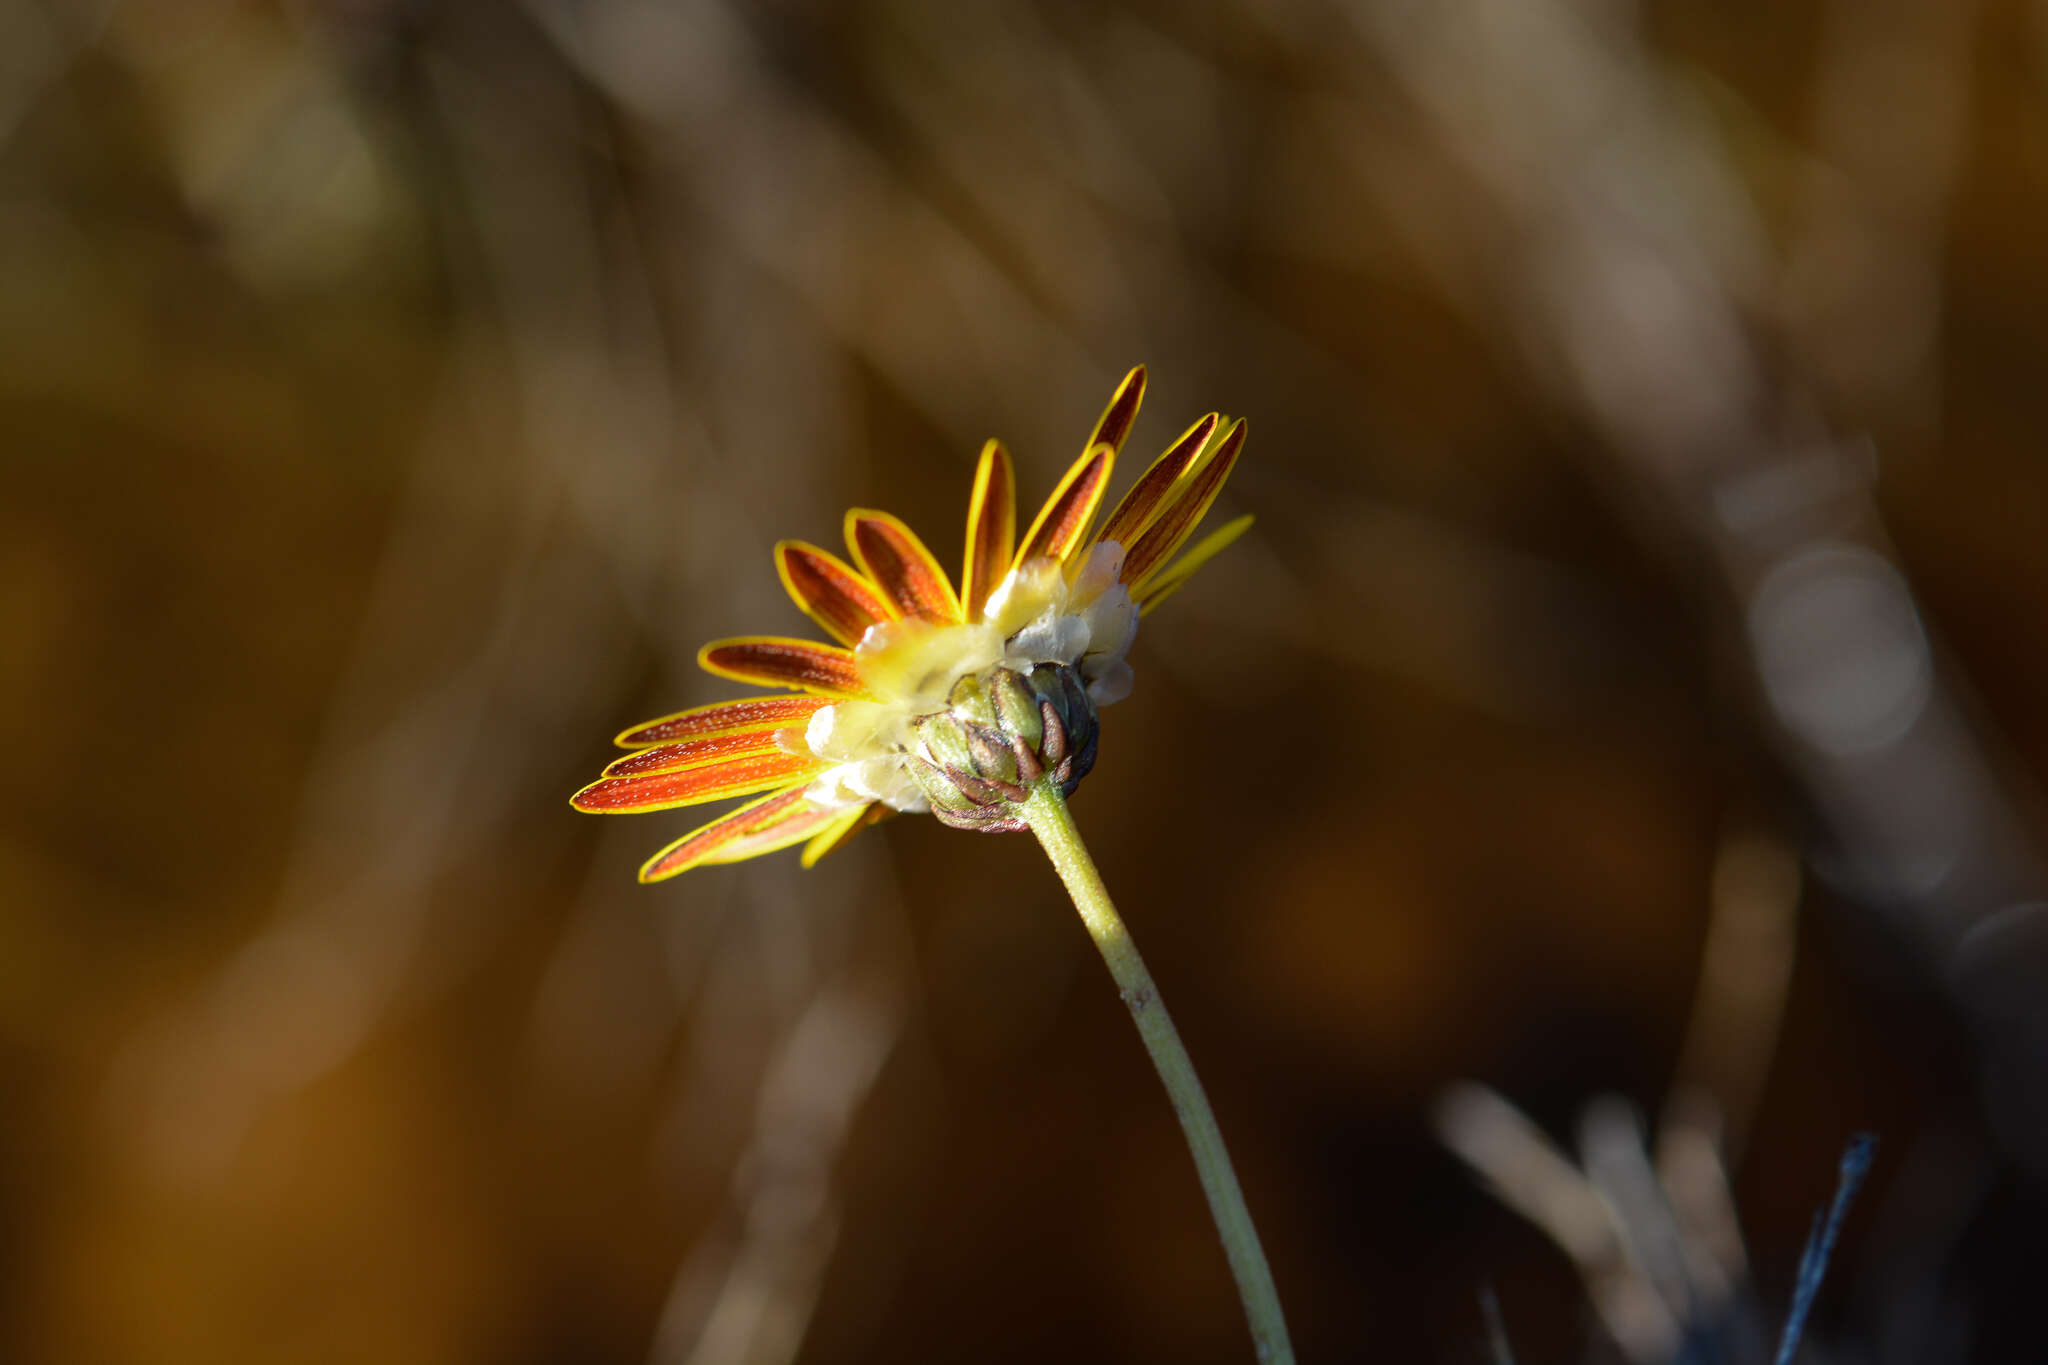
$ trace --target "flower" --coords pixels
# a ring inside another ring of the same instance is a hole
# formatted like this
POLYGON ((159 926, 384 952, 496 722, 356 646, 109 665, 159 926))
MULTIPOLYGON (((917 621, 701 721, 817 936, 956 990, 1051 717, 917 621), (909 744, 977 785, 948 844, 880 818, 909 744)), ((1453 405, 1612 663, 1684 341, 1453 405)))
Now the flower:
POLYGON ((1141 365, 1117 389, 1080 456, 1017 542, 1013 463, 993 439, 982 450, 969 505, 964 566, 958 591, 926 546, 897 517, 861 508, 846 513, 845 533, 853 564, 802 541, 776 545, 776 569, 795 603, 838 643, 755 635, 714 641, 699 652, 699 665, 720 677, 796 692, 700 706, 634 727, 615 741, 631 751, 571 799, 578 810, 638 814, 753 794, 758 798, 665 847, 641 868, 641 881, 656 881, 704 864, 736 862, 803 842, 806 867, 890 813, 931 811, 952 825, 993 830, 1023 828, 1012 807, 1041 778, 1071 791, 1094 760, 1096 709, 1128 696, 1134 676, 1126 658, 1142 615, 1250 526, 1251 516, 1233 520, 1175 559, 1235 466, 1247 429, 1212 412, 1196 422, 1145 471, 1093 536, 1088 535, 1116 457, 1139 409, 1146 377, 1141 365))

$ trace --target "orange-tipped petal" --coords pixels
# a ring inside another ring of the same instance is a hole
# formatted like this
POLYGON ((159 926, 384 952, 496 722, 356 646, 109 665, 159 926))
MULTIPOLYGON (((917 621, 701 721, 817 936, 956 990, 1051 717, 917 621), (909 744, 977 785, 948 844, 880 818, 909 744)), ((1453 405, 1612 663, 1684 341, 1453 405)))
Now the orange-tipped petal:
POLYGON ((1115 451, 1110 445, 1096 445, 1071 467, 1035 519, 1012 563, 1014 568, 1043 556, 1064 561, 1070 551, 1082 543, 1105 489, 1114 461, 1115 451))
POLYGON ((620 734, 615 741, 620 747, 635 748, 738 732, 803 725, 814 712, 831 703, 829 698, 806 696, 756 698, 712 704, 683 711, 639 725, 620 734))
POLYGON ((679 771, 600 779, 575 794, 571 804, 588 813, 643 813, 708 802, 748 794, 815 776, 830 765, 810 755, 795 755, 777 751, 739 757, 679 771))
POLYGON ((1254 516, 1246 515, 1233 520, 1206 537, 1166 569, 1152 578, 1141 594, 1133 595, 1140 605, 1141 615, 1150 611, 1179 588, 1210 559, 1242 535, 1253 524, 1254 516))
POLYGON ((699 666, 718 676, 761 685, 797 688, 832 697, 850 698, 864 695, 860 673, 850 650, 791 638, 762 637, 739 637, 711 642, 699 650, 699 666))
POLYGON ((1246 439, 1246 424, 1239 418, 1224 435, 1214 450, 1138 537, 1129 549, 1120 578, 1138 595, 1147 585, 1147 578, 1169 560, 1203 517, 1232 471, 1246 439))
POLYGON ((847 541, 857 561, 900 616, 919 618, 943 625, 961 621, 960 603, 943 569, 920 539, 900 520, 886 513, 855 508, 846 515, 845 530, 847 541))
POLYGON ((666 879, 709 861, 739 841, 775 827, 782 821, 807 810, 819 809, 804 800, 805 785, 788 786, 713 821, 667 846, 644 864, 639 873, 639 881, 650 882, 666 879))
POLYGON ((777 736, 784 732, 779 728, 766 728, 711 736, 641 749, 609 764, 603 771, 603 777, 620 777, 679 771, 733 758, 780 751, 777 736))
POLYGON ((1147 378, 1145 367, 1141 365, 1133 368, 1117 388, 1083 450, 1091 450, 1098 445, 1108 445, 1114 452, 1120 450, 1133 425, 1141 405, 1147 378))
POLYGON ((992 438, 983 449, 970 498, 962 582, 962 605, 966 621, 978 621, 991 591, 1009 568, 1015 540, 1015 489, 1013 465, 1005 448, 992 438))
POLYGON ((1151 465, 1119 502, 1096 537, 1096 541, 1113 541, 1128 550, 1200 455, 1220 422, 1219 414, 1211 413, 1196 422, 1151 465))
POLYGON ((865 578, 848 565, 826 551, 800 541, 782 541, 776 547, 775 558, 779 576, 796 605, 842 644, 856 645, 867 629, 892 618, 890 609, 865 578))
POLYGON ((838 819, 824 826, 808 840, 801 858, 801 867, 810 868, 824 857, 842 847, 861 831, 897 813, 881 802, 872 802, 865 806, 855 807, 843 812, 838 819))

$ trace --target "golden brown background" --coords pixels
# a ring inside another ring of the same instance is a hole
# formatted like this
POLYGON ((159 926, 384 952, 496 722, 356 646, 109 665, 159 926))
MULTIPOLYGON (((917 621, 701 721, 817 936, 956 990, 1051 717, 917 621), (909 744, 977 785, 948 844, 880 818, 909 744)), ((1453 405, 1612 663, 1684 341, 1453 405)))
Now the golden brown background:
MULTIPOLYGON (((1348 0, 1303 4, 334 0, 0 0, 0 1358, 41 1363, 1248 1360, 1240 1317, 1169 1107, 1058 885, 1031 843, 897 820, 809 874, 789 854, 641 889, 632 869, 695 814, 598 821, 566 807, 624 724, 731 692, 691 665, 705 637, 801 629, 767 555, 778 536, 831 542, 847 504, 889 507, 953 557, 975 450, 1000 434, 1041 497, 1132 362, 1153 374, 1131 461, 1211 407, 1252 418, 1249 452, 1222 505, 1260 525, 1149 623, 1076 812, 1204 1071, 1307 1361, 1487 1360, 1486 1286, 1519 1360, 1677 1358, 1656 1332, 1617 1346, 1568 1258, 1487 1192, 1439 1140, 1539 1151, 1461 1078, 1495 1089, 1598 1171, 1523 1170, 1524 1188, 1600 1211, 1643 1189, 1637 1122, 1694 1144, 1663 1152, 1670 1200, 1712 1199, 1718 1129, 1748 1247, 1700 1360, 1763 1359, 1843 1140, 1870 1128, 1884 1146, 1819 1308, 1816 1347, 1842 1361, 2041 1360, 2048 1035, 2041 799, 2048 689, 2048 5, 2002 0, 1348 0)), ((1633 1247, 1606 1286, 1639 1309, 1659 1249, 1633 1247)))

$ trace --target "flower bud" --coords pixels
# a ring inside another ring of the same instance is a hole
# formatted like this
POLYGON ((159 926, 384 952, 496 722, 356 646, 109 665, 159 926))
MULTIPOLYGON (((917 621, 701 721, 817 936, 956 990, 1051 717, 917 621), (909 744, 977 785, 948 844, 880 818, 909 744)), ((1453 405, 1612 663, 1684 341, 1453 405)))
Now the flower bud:
POLYGON ((921 717, 914 723, 920 750, 910 768, 936 816, 949 825, 995 832, 1023 830, 1028 826, 1012 808, 1026 799, 1030 788, 1043 779, 1059 783, 1063 794, 1071 793, 1093 765, 1097 747, 1097 713, 1082 681, 1070 665, 1040 664, 1024 672, 1001 665, 958 680, 949 696, 947 709, 921 717))

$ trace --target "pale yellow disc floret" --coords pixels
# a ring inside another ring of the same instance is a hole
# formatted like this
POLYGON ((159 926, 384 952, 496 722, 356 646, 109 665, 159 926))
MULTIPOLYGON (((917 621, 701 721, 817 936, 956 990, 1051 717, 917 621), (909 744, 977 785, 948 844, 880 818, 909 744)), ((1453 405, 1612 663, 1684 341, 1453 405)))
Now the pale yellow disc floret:
POLYGON ((842 806, 878 801, 905 812, 929 808, 908 767, 920 750, 915 734, 916 719, 946 709, 956 682, 1001 664, 1024 672, 1041 663, 1073 667, 1098 707, 1127 697, 1134 681, 1126 656, 1136 635, 1139 611, 1127 587, 1119 581, 1125 550, 1114 542, 1100 542, 1070 573, 1056 559, 1038 558, 1014 569, 991 592, 981 621, 945 626, 907 617, 871 627, 855 647, 855 659, 872 700, 840 702, 815 712, 801 738, 801 748, 836 765, 813 781, 806 795, 819 805, 842 806))

